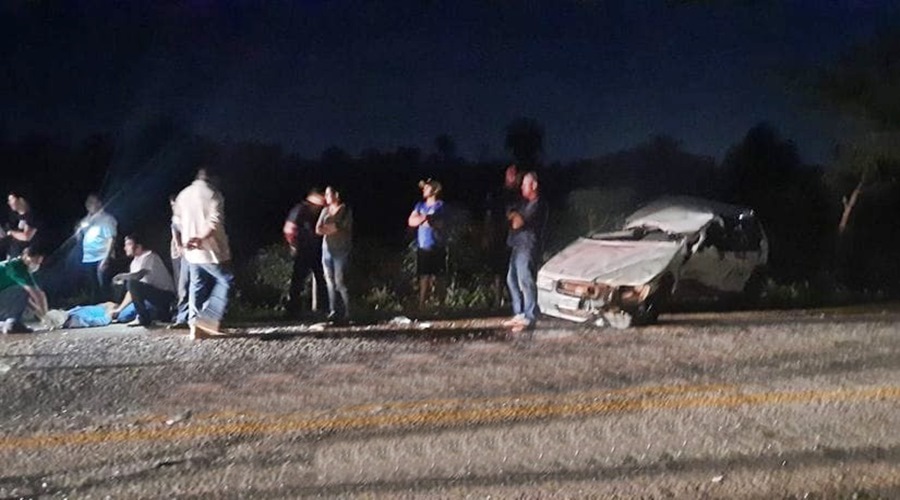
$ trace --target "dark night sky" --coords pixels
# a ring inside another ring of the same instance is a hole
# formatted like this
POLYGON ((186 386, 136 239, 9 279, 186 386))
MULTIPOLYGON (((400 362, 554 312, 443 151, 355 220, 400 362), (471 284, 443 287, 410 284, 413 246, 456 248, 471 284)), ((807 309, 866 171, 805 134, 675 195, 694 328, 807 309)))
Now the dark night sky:
POLYGON ((308 1, 236 2, 206 0, 103 2, 5 0, 0 7, 4 77, 0 83, 4 133, 10 136, 35 131, 76 139, 96 130, 115 132, 155 114, 172 114, 201 135, 280 142, 288 149, 312 158, 333 144, 355 154, 368 147, 389 149, 410 144, 431 151, 434 137, 445 132, 455 139, 462 155, 474 159, 485 144, 493 157, 502 157, 504 127, 516 116, 529 116, 544 124, 546 157, 551 161, 595 156, 632 146, 655 134, 670 134, 692 152, 719 157, 759 121, 767 120, 796 143, 807 161, 824 161, 836 127, 833 120, 802 105, 800 97, 788 90, 783 75, 797 67, 830 60, 900 19, 899 2, 883 0, 729 0, 686 1, 521 0, 308 1))

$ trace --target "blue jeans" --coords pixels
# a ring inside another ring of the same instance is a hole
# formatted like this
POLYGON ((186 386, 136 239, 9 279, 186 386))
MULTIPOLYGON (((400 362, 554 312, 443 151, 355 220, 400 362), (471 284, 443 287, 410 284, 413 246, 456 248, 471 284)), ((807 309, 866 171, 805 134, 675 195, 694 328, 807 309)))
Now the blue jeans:
POLYGON ((173 267, 176 277, 176 289, 177 299, 176 314, 174 319, 174 323, 187 324, 189 316, 190 274, 189 263, 182 257, 173 260, 173 267))
POLYGON ((193 320, 199 317, 217 322, 221 321, 225 314, 228 302, 228 294, 234 278, 229 263, 219 264, 208 263, 204 264, 198 264, 190 263, 189 268, 190 281, 189 296, 189 320, 193 320), (205 285, 210 279, 213 283, 211 287, 205 285))
POLYGON ((509 289, 514 315, 521 315, 532 324, 536 318, 536 307, 537 291, 535 277, 535 252, 529 248, 513 248, 511 252, 507 276, 507 284, 509 289))
POLYGON ((323 246, 322 257, 322 263, 327 291, 329 300, 330 314, 346 319, 349 318, 349 294, 345 280, 345 274, 348 268, 350 257, 349 251, 337 253, 331 253, 327 248, 323 246), (342 305, 338 308, 337 298, 340 294, 342 305))
POLYGON ((89 263, 81 263, 81 281, 87 283, 87 291, 89 295, 89 300, 93 303, 98 303, 106 301, 111 296, 108 278, 108 269, 102 269, 100 265, 101 261, 89 263))

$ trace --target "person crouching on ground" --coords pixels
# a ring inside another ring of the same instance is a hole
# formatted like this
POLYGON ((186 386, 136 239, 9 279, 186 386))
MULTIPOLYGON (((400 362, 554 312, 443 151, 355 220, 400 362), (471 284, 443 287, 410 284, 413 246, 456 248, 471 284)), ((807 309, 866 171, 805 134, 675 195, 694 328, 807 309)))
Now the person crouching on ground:
POLYGON ((0 322, 0 333, 28 333, 33 331, 23 324, 23 314, 30 305, 38 318, 43 318, 48 311, 47 297, 34 280, 33 273, 37 271, 42 263, 44 258, 43 252, 33 247, 26 247, 22 252, 22 256, 0 262, 0 322))
POLYGON ((420 311, 424 310, 427 301, 432 294, 439 296, 437 285, 437 277, 443 275, 446 271, 446 250, 444 232, 444 218, 445 212, 443 200, 439 199, 442 193, 442 187, 439 182, 429 179, 419 183, 423 199, 415 205, 408 218, 408 226, 417 229, 417 255, 416 266, 418 279, 419 295, 418 307, 420 311))
POLYGON ((159 255, 146 248, 137 235, 127 235, 124 241, 124 249, 126 256, 132 258, 130 265, 129 272, 116 275, 113 279, 113 284, 126 284, 127 291, 122 301, 111 313, 114 320, 124 308, 133 303, 138 316, 128 326, 141 326, 146 328, 150 327, 158 320, 169 320, 171 308, 175 300, 175 291, 173 279, 159 255))
POLYGON ((330 186, 325 189, 325 199, 326 205, 321 213, 315 229, 316 234, 323 236, 322 249, 322 263, 329 301, 330 312, 327 320, 334 322, 345 322, 349 320, 349 294, 345 279, 346 275, 349 270, 350 256, 352 244, 352 212, 343 202, 339 191, 330 186), (338 295, 341 300, 338 304, 338 295))

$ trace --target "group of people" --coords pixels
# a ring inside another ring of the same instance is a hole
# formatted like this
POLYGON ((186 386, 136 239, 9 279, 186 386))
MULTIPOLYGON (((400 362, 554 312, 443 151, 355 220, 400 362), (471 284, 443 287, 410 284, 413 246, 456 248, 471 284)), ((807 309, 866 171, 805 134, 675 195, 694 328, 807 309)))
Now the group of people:
MULTIPOLYGON (((231 257, 225 225, 223 197, 210 181, 205 169, 199 169, 195 180, 172 199, 172 252, 175 280, 161 257, 146 246, 139 235, 129 234, 124 239, 124 253, 131 259, 128 272, 109 277, 114 255, 118 224, 115 218, 104 210, 101 198, 93 193, 85 201, 86 215, 78 224, 73 235, 80 251, 77 274, 87 291, 87 301, 103 304, 111 321, 130 319, 128 325, 149 327, 159 322, 167 322, 171 328, 188 328, 195 338, 221 334, 220 324, 227 307, 229 290, 232 286, 231 257), (123 286, 125 292, 121 302, 110 302, 110 283, 123 286), (176 303, 178 311, 172 319, 172 308, 176 303)), ((7 257, 0 265, 0 329, 4 333, 22 333, 30 331, 23 321, 24 312, 30 307, 38 318, 44 318, 48 311, 46 294, 32 276, 43 263, 45 255, 40 245, 33 244, 38 229, 26 200, 16 192, 7 196, 11 213, 9 226, 0 232, 0 238, 6 240, 7 257)))
MULTIPOLYGON (((129 325, 149 327, 165 321, 169 328, 187 328, 195 339, 223 334, 221 327, 234 277, 231 267, 231 255, 225 224, 223 196, 211 181, 206 170, 200 168, 194 181, 171 199, 171 241, 172 275, 160 256, 148 248, 137 233, 124 237, 124 253, 130 258, 129 271, 108 278, 117 232, 117 220, 104 210, 100 196, 89 194, 85 203, 87 214, 79 223, 73 237, 81 246, 80 275, 85 277, 90 300, 99 303, 110 298, 109 283, 123 286, 125 296, 118 302, 107 302, 111 321, 127 319, 129 325)), ((329 186, 322 192, 314 189, 288 213, 282 232, 294 258, 287 311, 298 318, 304 309, 301 296, 310 275, 313 283, 309 312, 315 315, 327 312, 329 322, 346 323, 350 317, 350 296, 346 281, 352 248, 353 215, 336 188, 329 186)), ((486 241, 497 241, 505 235, 505 251, 491 244, 492 252, 488 257, 494 262, 506 260, 506 281, 514 315, 505 323, 516 330, 534 326, 537 309, 536 271, 547 210, 539 195, 538 176, 532 171, 520 176, 515 164, 507 168, 503 190, 494 200, 488 214, 486 241)), ((48 312, 47 297, 33 277, 46 255, 33 241, 38 229, 26 199, 17 193, 9 193, 10 223, 0 231, 0 239, 6 240, 7 259, 0 263, 0 327, 3 333, 27 332, 22 318, 29 306, 39 319, 48 312)), ((438 291, 440 278, 447 270, 447 212, 441 183, 429 178, 418 183, 423 199, 415 204, 406 223, 416 231, 418 304, 422 309, 438 291)))
MULTIPOLYGON (((346 322, 349 317, 349 296, 345 278, 349 263, 352 237, 352 215, 334 188, 328 187, 323 195, 315 189, 289 212, 282 230, 293 257, 293 267, 287 311, 296 318, 302 315, 301 296, 307 280, 312 276, 310 313, 314 315, 324 311, 323 284, 328 297, 328 320, 335 322, 346 322)), ((537 292, 535 277, 542 247, 542 233, 547 219, 547 208, 539 197, 538 175, 534 172, 520 173, 516 165, 511 165, 506 169, 503 190, 490 200, 486 223, 485 246, 492 265, 497 271, 497 294, 501 295, 499 290, 500 274, 504 272, 514 316, 505 323, 514 329, 525 329, 534 325, 537 311, 537 292)), ((419 310, 426 308, 430 300, 440 293, 439 279, 447 272, 447 208, 443 200, 443 186, 438 180, 428 179, 419 182, 422 199, 415 204, 407 219, 407 225, 416 231, 416 267, 419 310)))

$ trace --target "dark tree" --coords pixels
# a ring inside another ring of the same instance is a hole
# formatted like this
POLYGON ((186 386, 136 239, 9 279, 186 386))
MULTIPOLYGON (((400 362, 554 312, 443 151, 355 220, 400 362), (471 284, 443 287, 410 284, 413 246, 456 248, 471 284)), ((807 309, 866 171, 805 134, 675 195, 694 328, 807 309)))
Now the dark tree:
POLYGON ((852 187, 844 188, 843 207, 837 230, 841 235, 847 230, 854 209, 864 191, 875 188, 887 178, 893 178, 900 169, 900 82, 900 30, 896 29, 881 34, 869 43, 854 48, 833 64, 818 68, 813 76, 812 92, 819 102, 856 122, 857 126, 841 141, 836 160, 843 179, 852 178, 852 187))
POLYGON ((532 169, 538 166, 543 150, 543 145, 544 131, 542 127, 536 120, 524 117, 520 117, 512 121, 507 127, 506 132, 505 147, 510 153, 518 164, 525 169, 532 169))
POLYGON ((438 162, 444 164, 454 163, 457 159, 457 149, 455 141, 447 134, 443 134, 436 137, 434 141, 434 144, 437 155, 438 162))

